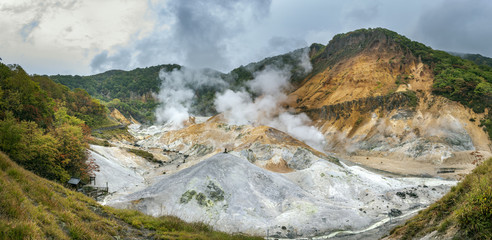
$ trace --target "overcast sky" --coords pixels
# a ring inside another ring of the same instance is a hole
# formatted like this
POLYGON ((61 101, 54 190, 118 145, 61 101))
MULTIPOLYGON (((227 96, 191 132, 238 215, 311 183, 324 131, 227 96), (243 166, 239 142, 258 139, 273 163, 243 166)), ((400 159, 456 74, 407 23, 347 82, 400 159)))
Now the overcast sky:
POLYGON ((176 63, 197 68, 208 67, 227 72, 238 66, 303 47, 315 42, 325 44, 336 34, 361 28, 384 27, 437 49, 467 53, 479 53, 492 58, 492 1, 486 0, 304 0, 146 0, 1 0, 0 5, 0 57, 3 63, 18 63, 30 74, 69 74, 88 75, 112 69, 130 69, 168 63, 176 63))

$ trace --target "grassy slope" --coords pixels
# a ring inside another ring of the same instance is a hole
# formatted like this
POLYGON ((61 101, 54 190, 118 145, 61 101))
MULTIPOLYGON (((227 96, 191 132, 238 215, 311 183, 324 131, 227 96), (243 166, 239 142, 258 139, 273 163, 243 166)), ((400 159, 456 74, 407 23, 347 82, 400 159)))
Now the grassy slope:
POLYGON ((199 223, 186 223, 174 217, 164 217, 156 218, 131 210, 120 210, 102 206, 91 199, 79 193, 69 190, 58 184, 39 177, 32 173, 23 169, 13 162, 4 154, 0 152, 0 239, 113 239, 117 236, 121 239, 257 239, 253 237, 226 234, 213 231, 209 226, 199 223))
POLYGON ((411 239, 420 238, 436 230, 439 238, 466 239, 492 239, 492 157, 479 166, 460 183, 441 199, 408 221, 402 226, 398 227, 391 232, 390 238, 405 239, 411 239))

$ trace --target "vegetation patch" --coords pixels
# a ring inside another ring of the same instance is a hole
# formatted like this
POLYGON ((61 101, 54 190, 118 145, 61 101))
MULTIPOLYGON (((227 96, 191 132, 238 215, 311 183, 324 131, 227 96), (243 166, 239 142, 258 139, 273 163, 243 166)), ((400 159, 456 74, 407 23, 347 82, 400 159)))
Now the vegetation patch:
POLYGON ((418 103, 418 98, 415 91, 412 91, 411 90, 402 92, 408 99, 408 106, 413 108, 417 107, 418 103))
POLYGON ((208 193, 210 197, 211 200, 215 202, 222 201, 224 200, 224 191, 219 187, 212 182, 209 182, 209 183, 207 186, 208 193))
MULTIPOLYGON (((125 128, 114 128, 106 130, 97 130, 92 132, 92 136, 98 138, 105 140, 118 139, 125 139, 131 141, 133 141, 133 137, 128 131, 127 127, 123 127, 125 128)), ((115 125, 118 126, 120 125, 115 125)))
POLYGON ((196 191, 194 190, 189 190, 182 194, 182 195, 180 199, 180 203, 182 204, 186 204, 187 203, 196 195, 196 191))
POLYGON ((111 147, 113 146, 108 140, 104 139, 100 139, 92 137, 88 140, 88 142, 89 144, 103 146, 107 147, 111 147))
POLYGON ((194 198, 200 206, 207 207, 213 206, 216 202, 222 201, 225 199, 224 192, 221 188, 214 183, 210 181, 209 180, 205 193, 200 192, 198 193, 194 190, 189 190, 183 193, 180 199, 180 203, 182 204, 186 204, 188 203, 194 198))
POLYGON ((137 211, 133 210, 109 209, 109 211, 126 222, 136 224, 133 226, 148 229, 152 229, 154 232, 151 237, 158 239, 196 239, 205 240, 209 239, 220 240, 243 240, 264 239, 260 237, 248 236, 240 234, 233 234, 233 235, 221 232, 215 231, 209 226, 205 224, 197 222, 187 223, 174 216, 164 216, 156 218, 141 213, 137 211))
POLYGON ((213 152, 214 149, 213 146, 208 146, 201 144, 194 144, 192 148, 191 147, 191 152, 195 152, 195 155, 200 156, 204 156, 212 152, 213 152))
POLYGON ((398 74, 395 82, 396 85, 404 84, 408 84, 410 80, 414 79, 414 76, 411 74, 402 74, 404 75, 398 74))
POLYGON ((0 150, 8 154, 10 158, 28 169, 43 177, 65 183, 72 176, 86 179, 91 170, 86 162, 87 158, 86 152, 92 129, 102 124, 112 124, 107 115, 108 111, 98 100, 94 99, 83 89, 75 89, 71 90, 67 87, 53 81, 46 76, 28 75, 19 65, 5 65, 0 62, 0 150))
POLYGON ((132 153, 145 159, 151 162, 158 163, 162 162, 156 159, 155 158, 153 154, 143 150, 137 149, 132 149, 128 148, 127 151, 132 153))

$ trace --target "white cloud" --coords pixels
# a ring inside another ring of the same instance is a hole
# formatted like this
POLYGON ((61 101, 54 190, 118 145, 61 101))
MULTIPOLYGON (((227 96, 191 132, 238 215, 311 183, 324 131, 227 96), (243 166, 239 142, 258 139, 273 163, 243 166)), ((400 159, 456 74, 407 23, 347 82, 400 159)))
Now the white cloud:
POLYGON ((0 36, 0 42, 2 46, 8 46, 8 49, 2 49, 1 55, 5 62, 18 63, 33 72, 42 73, 73 72, 81 72, 88 73, 90 59, 102 49, 110 49, 115 46, 128 44, 132 40, 149 34, 153 26, 153 20, 146 17, 148 10, 146 2, 137 0, 121 2, 116 0, 100 1, 95 0, 87 1, 63 1, 49 0, 39 1, 17 0, 8 0, 2 2, 0 6, 0 27, 3 32, 0 36))
POLYGON ((228 71, 237 66, 260 60, 266 57, 287 52, 316 42, 326 44, 334 34, 369 27, 385 27, 438 49, 478 52, 485 55, 492 56, 488 41, 491 32, 485 23, 490 19, 491 0, 477 0, 475 5, 458 0, 448 1, 441 0, 431 1, 421 0, 409 2, 401 0, 383 1, 342 0, 338 1, 311 0, 307 1, 283 0, 198 0, 192 1, 182 0, 103 0, 2 0, 0 4, 0 55, 6 63, 20 63, 29 73, 58 73, 87 74, 112 68, 128 69, 168 63, 176 63, 194 67, 212 67, 222 71, 228 71), (451 28, 453 20, 461 24, 461 28, 451 28), (96 60, 106 60, 100 63, 96 60))

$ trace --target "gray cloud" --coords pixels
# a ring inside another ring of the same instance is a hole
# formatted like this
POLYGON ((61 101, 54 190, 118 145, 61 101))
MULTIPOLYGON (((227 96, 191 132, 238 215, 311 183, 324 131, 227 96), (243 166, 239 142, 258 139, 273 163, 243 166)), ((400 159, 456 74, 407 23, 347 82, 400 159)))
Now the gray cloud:
POLYGON ((92 60, 90 65, 93 70, 96 71, 104 71, 110 68, 114 68, 114 66, 119 66, 116 68, 123 69, 127 69, 130 67, 131 59, 132 58, 130 50, 126 49, 120 49, 122 50, 116 52, 116 54, 110 55, 109 55, 107 50, 103 51, 95 56, 92 60))
POLYGON ((369 5, 367 7, 365 4, 361 3, 363 5, 357 5, 352 8, 348 10, 344 16, 344 20, 348 26, 363 24, 367 24, 373 22, 373 20, 377 19, 377 18, 379 14, 379 6, 376 1, 370 1, 369 3, 365 2, 369 5))
MULTIPOLYGON (((98 29, 105 16, 114 20, 122 16, 107 10, 98 22, 84 21, 79 25, 74 21, 58 30, 63 32, 54 33, 52 26, 61 23, 50 21, 56 16, 75 16, 80 18, 92 14, 90 7, 94 2, 75 0, 2 0, 0 4, 0 27, 6 34, 0 35, 0 46, 5 46, 4 59, 8 58, 24 66, 28 72, 56 74, 60 71, 76 74, 87 74, 116 68, 129 69, 160 64, 175 63, 197 68, 209 67, 224 71, 274 55, 281 54, 316 42, 327 44, 334 34, 370 27, 385 27, 436 49, 470 53, 478 53, 492 57, 491 39, 492 31, 489 26, 492 21, 492 1, 486 0, 417 0, 413 1, 397 0, 388 1, 340 0, 335 1, 315 0, 302 1, 292 0, 195 0, 139 1, 143 5, 147 3, 146 24, 126 22, 124 18, 117 21, 128 25, 128 29, 123 28, 121 37, 111 38, 112 33, 103 41, 98 38, 99 31, 88 31, 86 35, 79 31, 98 29), (49 59, 61 63, 46 70, 46 62, 40 63, 42 52, 56 49, 67 54, 52 55, 49 59), (77 49, 77 43, 72 45, 71 41, 90 43, 77 49), (135 32, 135 26, 145 26, 140 32, 135 32)), ((111 9, 111 4, 124 5, 131 2, 105 1, 105 8, 111 9)))
POLYGON ((78 0, 65 1, 55 0, 46 0, 44 1, 38 1, 28 2, 9 4, 4 3, 0 5, 0 12, 8 12, 16 14, 27 14, 34 17, 27 23, 23 25, 19 31, 19 35, 20 35, 24 42, 28 41, 31 34, 40 24, 42 21, 44 13, 45 14, 49 11, 56 9, 70 10, 74 8, 78 0))
POLYGON ((292 38, 280 37, 276 36, 271 38, 268 42, 269 50, 267 51, 274 53, 285 53, 291 51, 291 50, 301 48, 306 46, 309 44, 303 39, 296 38, 292 38))
POLYGON ((485 55, 492 56, 492 50, 491 46, 492 36, 491 26, 492 20, 492 2, 488 0, 465 1, 463 0, 451 0, 445 1, 425 11, 419 19, 415 34, 418 39, 435 48, 452 51, 471 53, 480 53, 485 55))
MULTIPOLYGON (((154 32, 151 36, 134 42, 128 48, 132 49, 136 65, 144 65, 174 62, 196 68, 209 67, 221 70, 228 68, 230 63, 226 56, 228 42, 246 29, 251 22, 257 21, 268 15, 270 7, 271 0, 237 0, 233 1, 217 0, 183 1, 173 0, 162 6, 153 6, 160 7, 157 29, 163 25, 170 25, 171 29, 154 32)), ((115 56, 109 56, 105 53, 102 52, 93 59, 91 66, 94 71, 103 69, 103 66, 125 68, 115 56)))

